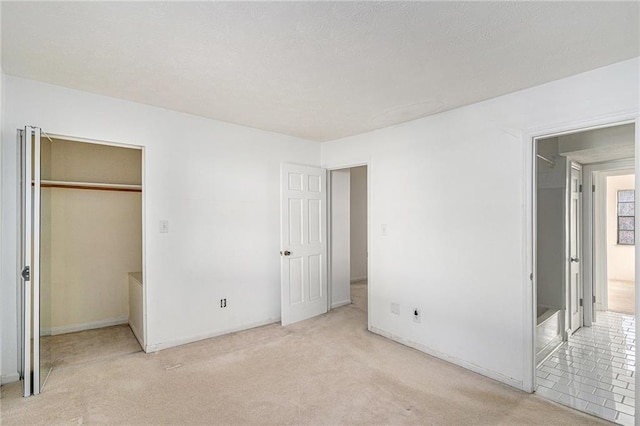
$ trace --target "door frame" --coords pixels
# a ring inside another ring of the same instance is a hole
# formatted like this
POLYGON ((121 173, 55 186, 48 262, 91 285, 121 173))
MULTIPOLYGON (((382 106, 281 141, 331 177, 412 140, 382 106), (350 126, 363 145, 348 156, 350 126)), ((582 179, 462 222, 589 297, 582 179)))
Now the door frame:
POLYGON ((585 224, 593 224, 584 228, 585 242, 583 256, 587 265, 592 265, 591 269, 587 268, 586 273, 593 274, 590 278, 596 299, 596 304, 586 304, 590 307, 585 313, 585 325, 590 326, 592 322, 596 320, 595 311, 597 305, 606 310, 608 306, 607 286, 606 281, 607 277, 606 208, 606 177, 627 174, 635 174, 634 159, 622 159, 589 165, 585 165, 583 171, 584 185, 586 189, 595 185, 595 191, 585 191, 583 200, 585 224), (590 243, 590 247, 586 247, 586 243, 590 243))
MULTIPOLYGON (((626 111, 626 112, 566 123, 527 129, 523 131, 523 161, 522 165, 524 172, 523 187, 524 196, 523 247, 523 331, 523 376, 522 387, 524 391, 532 393, 536 390, 536 365, 535 360, 537 285, 537 278, 535 274, 537 262, 536 255, 536 241, 537 225, 536 221, 537 195, 537 175, 536 168, 538 141, 542 139, 627 124, 635 124, 635 161, 640 160, 640 117, 637 110, 626 111)), ((636 288, 640 280, 640 250, 636 250, 636 288)), ((640 291, 636 291, 636 321, 640 304, 640 291)), ((636 408, 636 414, 640 419, 640 403, 636 408)), ((640 224, 640 217, 636 216, 636 229, 640 224)), ((640 397, 640 386, 636 391, 636 397, 640 397)), ((640 329, 637 328, 637 341, 640 336, 640 329)), ((640 177, 636 173, 636 187, 640 177)), ((640 198, 636 192, 636 203, 640 198)))
MULTIPOLYGON (((142 257, 143 291, 142 299, 143 303, 142 309, 143 315, 143 331, 145 338, 145 345, 142 349, 146 352, 148 351, 147 336, 148 336, 147 305, 148 295, 147 297, 146 250, 146 177, 145 168, 146 154, 146 150, 145 146, 128 143, 114 142, 66 135, 58 133, 50 133, 46 132, 40 128, 41 134, 41 138, 60 139, 67 141, 140 150, 141 152, 141 203, 142 257)), ((18 334, 21 338, 22 342, 18 346, 19 350, 20 366, 24 363, 24 357, 27 356, 24 352, 25 339, 23 319, 18 322, 18 334)), ((19 313, 23 318, 25 313, 22 307, 24 304, 23 295, 19 295, 18 299, 19 307, 19 313)), ((20 164, 22 160, 22 149, 19 147, 16 160, 18 163, 18 173, 20 173, 21 168, 20 164)), ((22 235, 21 224, 21 214, 17 214, 17 235, 22 235)), ((17 271, 21 271, 23 266, 21 256, 17 256, 17 271)), ((19 289, 20 288, 22 278, 19 272, 17 277, 19 289)), ((20 373, 24 381, 27 372, 22 370, 20 373)), ((34 331, 36 329, 35 318, 31 327, 34 331)), ((20 145, 20 136, 18 131, 17 142, 20 145)), ((19 247, 21 244, 21 236, 17 243, 19 247)), ((32 291, 32 298, 36 298, 36 294, 32 291)), ((37 328, 39 333, 39 324, 37 328)), ((16 129, 19 131, 24 129, 16 129)), ((20 203, 18 199, 18 207, 20 203)))
POLYGON ((367 268, 367 329, 371 332, 371 311, 370 307, 372 283, 371 274, 371 220, 371 195, 372 191, 371 180, 371 157, 360 161, 323 165, 322 167, 327 170, 327 233, 328 255, 328 279, 327 283, 328 287, 328 311, 331 311, 332 286, 333 287, 332 279, 333 255, 331 248, 332 238, 331 231, 332 227, 331 218, 332 207, 331 202, 332 191, 331 176, 332 171, 350 169, 356 167, 367 166, 367 268))
POLYGON ((146 257, 146 175, 145 171, 146 157, 146 147, 142 145, 138 145, 131 143, 126 143, 109 141, 71 136, 55 133, 44 133, 52 139, 60 139, 73 142, 85 143, 97 145, 108 146, 131 149, 136 149, 141 151, 141 203, 142 257, 142 302, 143 300, 142 313, 144 344, 143 351, 148 353, 148 346, 147 311, 147 290, 146 257))

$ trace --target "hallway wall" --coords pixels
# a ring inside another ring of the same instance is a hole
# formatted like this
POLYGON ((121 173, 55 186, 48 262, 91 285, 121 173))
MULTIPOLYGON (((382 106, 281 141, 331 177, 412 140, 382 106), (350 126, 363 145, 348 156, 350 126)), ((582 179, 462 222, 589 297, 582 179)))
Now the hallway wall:
POLYGON ((555 159, 555 166, 551 167, 540 159, 536 160, 537 174, 537 202, 536 206, 537 224, 537 260, 536 280, 537 286, 537 305, 565 309, 565 239, 566 219, 567 159, 558 155, 558 138, 551 138, 539 141, 538 148, 538 153, 549 159, 555 159))
POLYGON ((367 278, 367 191, 367 166, 356 167, 351 168, 350 209, 350 280, 355 281, 362 280, 367 278))

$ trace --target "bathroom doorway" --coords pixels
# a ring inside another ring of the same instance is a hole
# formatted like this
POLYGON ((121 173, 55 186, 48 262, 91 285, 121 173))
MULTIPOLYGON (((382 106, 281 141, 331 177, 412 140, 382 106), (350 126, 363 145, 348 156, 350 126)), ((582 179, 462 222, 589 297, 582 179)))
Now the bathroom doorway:
MULTIPOLYGON (((606 241, 615 235, 617 246, 621 238, 632 244, 635 218, 628 219, 634 212, 635 195, 629 182, 635 180, 635 176, 620 184, 625 188, 608 188, 608 176, 624 174, 623 169, 633 168, 635 153, 635 123, 617 125, 538 138, 535 143, 536 167, 535 192, 535 283, 537 320, 534 326, 535 366, 534 391, 541 396, 606 419, 624 424, 632 423, 635 410, 635 316, 608 310, 607 251, 611 251, 606 241), (612 228, 610 232, 605 225, 610 218, 612 228), (604 202, 607 197, 616 198, 610 204, 604 202), (612 209, 612 214, 606 214, 606 209, 612 209)), ((631 264, 636 262, 631 252, 631 264)))

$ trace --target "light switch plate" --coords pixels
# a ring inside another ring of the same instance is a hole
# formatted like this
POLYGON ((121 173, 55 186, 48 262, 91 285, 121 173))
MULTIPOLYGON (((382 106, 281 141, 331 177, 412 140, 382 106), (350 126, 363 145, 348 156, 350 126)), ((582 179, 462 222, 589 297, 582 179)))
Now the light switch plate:
POLYGON ((160 233, 168 233, 169 231, 169 224, 168 220, 161 220, 160 223, 160 233))

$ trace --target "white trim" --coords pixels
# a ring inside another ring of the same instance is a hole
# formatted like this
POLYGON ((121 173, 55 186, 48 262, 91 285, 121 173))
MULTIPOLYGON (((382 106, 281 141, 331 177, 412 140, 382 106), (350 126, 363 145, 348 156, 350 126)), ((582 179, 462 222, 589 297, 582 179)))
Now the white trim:
POLYGON ((352 303, 351 299, 348 299, 343 301, 332 303, 331 305, 331 309, 335 309, 344 306, 349 305, 352 303))
MULTIPOLYGON (((585 289, 590 285, 595 288, 596 304, 596 309, 607 309, 608 305, 606 288, 607 266, 606 223, 606 177, 623 174, 635 174, 634 159, 624 159, 595 164, 585 165, 583 178, 585 191, 583 192, 584 216, 584 246, 583 256, 585 260, 584 277, 585 289), (591 186, 595 185, 596 191, 592 193, 591 186), (590 264, 592 268, 585 267, 590 264)), ((594 314, 592 304, 585 303, 585 325, 590 326, 592 321, 596 320, 594 314)))
POLYGON ((406 340, 398 336, 372 326, 369 331, 394 341, 400 344, 407 346, 456 365, 503 383, 518 389, 523 389, 523 382, 494 371, 482 367, 464 360, 451 356, 418 343, 406 340))
MULTIPOLYGON (((535 329, 536 277, 534 273, 536 265, 535 252, 535 235, 536 230, 535 215, 536 176, 535 172, 536 152, 536 144, 538 139, 631 123, 636 123, 636 158, 640 158, 640 129, 638 129, 638 109, 630 109, 611 114, 594 117, 580 121, 569 122, 527 129, 523 129, 523 161, 524 179, 523 183, 524 195, 524 219, 523 240, 526 244, 523 248, 523 300, 523 390, 532 393, 535 389, 535 329), (534 279, 529 280, 532 274, 534 279)), ((640 250, 636 250, 636 265, 640 265, 640 250)), ((636 291, 636 306, 640 306, 640 291, 636 291)), ((636 268, 636 282, 640 281, 640 268, 636 268)), ((640 419, 640 404, 638 404, 636 413, 640 419)), ((636 397, 640 399, 640 386, 636 391, 636 397)), ((638 338, 640 338, 640 329, 637 328, 638 338)))
POLYGON ((0 385, 3 385, 11 383, 18 382, 20 379, 20 374, 17 372, 13 373, 7 374, 0 376, 0 385))
MULTIPOLYGON (((41 261, 41 186, 40 182, 41 176, 41 140, 40 136, 41 132, 41 128, 34 128, 33 171, 33 214, 32 252, 33 259, 31 275, 33 298, 32 304, 33 350, 32 360, 33 370, 33 388, 32 393, 36 395, 40 394, 41 389, 40 370, 40 339, 36 337, 40 336, 40 291, 41 281, 40 277, 41 261)), ((30 181, 28 186, 31 187, 30 181)))
POLYGON ((144 146, 133 144, 108 141, 77 137, 51 133, 43 132, 47 135, 44 137, 49 137, 53 139, 58 139, 66 141, 84 143, 117 147, 124 148, 142 150, 144 146))
POLYGON ((77 324, 46 328, 42 328, 40 332, 41 336, 64 334, 95 329, 119 325, 128 324, 128 316, 122 317, 77 324))
POLYGON ((145 346, 144 351, 148 353, 155 352, 166 349, 216 337, 228 334, 277 323, 280 323, 281 319, 282 318, 279 317, 273 318, 226 329, 219 331, 191 336, 191 337, 182 338, 145 346))

